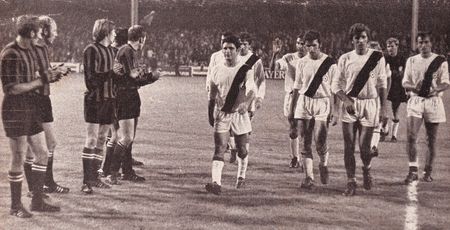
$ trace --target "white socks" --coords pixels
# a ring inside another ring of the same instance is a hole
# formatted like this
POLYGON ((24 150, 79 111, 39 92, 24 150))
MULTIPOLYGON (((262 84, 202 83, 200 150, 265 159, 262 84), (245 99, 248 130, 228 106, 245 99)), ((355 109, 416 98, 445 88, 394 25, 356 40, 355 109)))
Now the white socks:
POLYGON ((298 160, 300 160, 299 151, 299 141, 298 137, 294 139, 289 138, 290 147, 290 151, 292 156, 296 156, 298 160))
POLYGON ((399 122, 397 121, 398 122, 393 122, 392 125, 392 136, 397 137, 398 130, 399 126, 399 122))
POLYGON ((248 155, 243 159, 242 159, 239 157, 237 157, 238 165, 238 170, 237 175, 238 179, 240 177, 245 178, 246 173, 248 164, 248 155))
POLYGON ((219 185, 221 185, 222 170, 224 165, 224 163, 223 161, 213 160, 212 163, 212 182, 216 182, 219 185))
POLYGON ((304 159, 304 164, 306 176, 309 177, 314 180, 313 167, 313 159, 309 158, 304 158, 303 161, 304 159))
POLYGON ((378 147, 379 142, 380 138, 380 134, 382 130, 382 125, 380 122, 379 126, 374 129, 372 138, 371 143, 371 148, 374 147, 378 147))

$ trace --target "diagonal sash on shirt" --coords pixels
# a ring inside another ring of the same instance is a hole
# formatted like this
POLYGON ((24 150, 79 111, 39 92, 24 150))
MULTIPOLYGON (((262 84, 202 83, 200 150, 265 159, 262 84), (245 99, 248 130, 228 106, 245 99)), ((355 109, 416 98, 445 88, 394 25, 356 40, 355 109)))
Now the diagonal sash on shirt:
POLYGON ((225 102, 221 110, 221 111, 231 113, 239 93, 239 86, 245 79, 246 74, 259 59, 256 55, 252 54, 248 60, 246 61, 244 65, 240 67, 233 81, 225 100, 225 102))
POLYGON ((315 94, 322 82, 323 77, 328 71, 333 64, 335 64, 335 62, 332 58, 328 57, 322 62, 322 63, 318 69, 306 92, 305 91, 304 95, 312 98, 315 94))
POLYGON ((347 95, 351 97, 357 97, 360 92, 365 85, 368 80, 370 76, 370 72, 375 68, 378 62, 382 57, 382 53, 378 51, 374 51, 369 58, 357 76, 351 90, 347 95))
POLYGON ((426 97, 430 93, 430 89, 432 82, 433 78, 433 74, 438 70, 441 65, 445 60, 445 58, 441 56, 437 56, 430 64, 424 75, 424 78, 418 96, 422 97, 426 97))

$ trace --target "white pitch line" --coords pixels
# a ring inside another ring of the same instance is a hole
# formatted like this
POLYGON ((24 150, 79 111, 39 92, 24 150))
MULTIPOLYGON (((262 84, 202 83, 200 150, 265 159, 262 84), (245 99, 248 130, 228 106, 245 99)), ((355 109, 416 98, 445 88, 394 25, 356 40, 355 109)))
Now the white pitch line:
POLYGON ((418 207, 417 188, 418 181, 413 181, 412 183, 408 185, 407 192, 408 202, 406 206, 405 222, 405 226, 404 229, 407 230, 417 230, 418 218, 417 211, 418 207))

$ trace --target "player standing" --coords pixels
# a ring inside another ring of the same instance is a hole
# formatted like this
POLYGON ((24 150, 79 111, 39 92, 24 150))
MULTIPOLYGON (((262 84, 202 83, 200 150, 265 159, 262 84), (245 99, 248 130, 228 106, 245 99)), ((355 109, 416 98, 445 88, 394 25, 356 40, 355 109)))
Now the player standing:
POLYGON ((152 83, 159 79, 160 74, 156 69, 149 73, 146 72, 146 67, 140 66, 139 57, 139 53, 144 45, 146 40, 146 33, 141 25, 136 25, 129 28, 128 33, 128 44, 122 46, 118 52, 114 62, 114 73, 118 75, 117 94, 117 119, 119 123, 119 127, 117 131, 118 140, 113 152, 110 170, 111 174, 107 179, 110 184, 118 184, 118 173, 120 166, 120 159, 123 159, 123 180, 128 180, 136 182, 140 182, 145 180, 145 178, 136 174, 132 167, 131 146, 135 138, 137 120, 140 115, 141 100, 138 91, 139 87, 152 83))
POLYGON ((311 189, 314 185, 312 145, 313 133, 316 145, 317 152, 320 158, 319 169, 322 184, 327 184, 329 180, 328 169, 328 160, 329 154, 327 141, 328 129, 328 119, 331 113, 332 98, 331 89, 331 82, 334 75, 336 75, 337 68, 334 59, 321 52, 321 39, 320 34, 316 31, 308 31, 304 37, 305 44, 308 54, 297 62, 296 69, 296 75, 293 87, 292 101, 289 112, 288 119, 301 123, 303 140, 302 151, 303 163, 305 170, 305 179, 301 185, 302 188, 311 189))
POLYGON ((0 54, 0 67, 4 96, 2 106, 2 118, 4 130, 9 141, 12 152, 11 165, 8 174, 8 179, 10 183, 11 195, 11 204, 10 215, 16 216, 20 218, 28 218, 32 216, 30 212, 24 208, 21 199, 21 192, 23 176, 23 159, 29 144, 35 154, 35 159, 31 167, 31 171, 30 176, 33 180, 32 187, 33 195, 31 205, 31 210, 48 212, 55 211, 60 211, 60 207, 50 203, 43 197, 43 187, 46 175, 46 171, 48 159, 48 151, 44 143, 45 138, 41 122, 37 111, 36 96, 35 90, 43 86, 45 83, 55 81, 51 76, 40 76, 37 72, 39 68, 36 62, 36 56, 32 49, 32 40, 39 31, 38 18, 34 16, 25 15, 19 17, 16 22, 17 36, 15 40, 4 47, 0 54))
MULTIPOLYGON (((56 145, 56 140, 52 123, 54 119, 53 120, 52 106, 50 98, 50 86, 48 82, 44 86, 38 90, 38 94, 36 96, 36 101, 39 115, 45 135, 48 152, 48 160, 46 172, 46 176, 44 186, 44 192, 49 193, 69 193, 69 188, 58 185, 54 180, 53 173, 53 155, 56 145)), ((48 46, 52 44, 57 35, 57 26, 55 21, 51 17, 45 16, 39 16, 39 23, 40 29, 35 39, 33 39, 33 50, 36 54, 37 62, 39 65, 39 74, 48 78, 47 75, 51 74, 59 78, 64 74, 68 74, 68 69, 63 67, 53 68, 50 65, 48 50, 48 46)), ((33 153, 29 146, 27 153, 26 159, 24 163, 24 170, 30 191, 31 192, 33 181, 31 177, 31 173, 33 160, 33 153)))
POLYGON ((366 25, 359 23, 352 25, 349 31, 350 38, 354 46, 354 50, 344 54, 339 58, 337 75, 332 79, 332 91, 343 102, 342 113, 342 124, 344 143, 344 159, 348 182, 347 183, 347 188, 342 195, 351 196, 355 195, 357 186, 355 174, 356 166, 355 158, 354 154, 357 137, 357 131, 359 131, 359 142, 360 154, 363 165, 363 173, 364 189, 369 190, 372 186, 372 177, 370 173, 372 156, 371 153, 371 141, 374 128, 379 125, 379 117, 384 118, 385 114, 386 91, 387 83, 385 71, 385 61, 382 53, 368 48, 368 42, 370 31, 366 25))
MULTIPOLYGON (((387 55, 385 56, 386 62, 390 66, 391 74, 391 82, 387 99, 391 101, 391 106, 393 115, 392 124, 390 129, 392 133, 391 141, 396 143, 399 124, 400 120, 398 114, 398 110, 401 104, 408 101, 408 97, 405 90, 402 85, 402 80, 404 75, 404 71, 406 62, 406 58, 398 53, 399 40, 395 38, 390 38, 386 40, 387 51, 387 55)), ((389 130, 389 128, 386 129, 389 130)))
POLYGON ((434 181, 431 176, 434 160, 436 153, 436 142, 439 123, 445 122, 446 118, 444 106, 442 99, 443 91, 447 90, 450 86, 448 64, 444 57, 438 55, 432 52, 432 34, 428 32, 419 32, 416 38, 418 49, 420 53, 409 58, 406 63, 404 77, 402 81, 403 87, 408 91, 411 96, 407 104, 407 151, 409 158, 409 172, 404 182, 408 184, 418 180, 418 171, 419 165, 417 157, 417 141, 419 130, 423 122, 425 123, 428 150, 426 157, 423 180, 427 182, 434 181))
POLYGON ((103 148, 107 134, 114 119, 115 113, 115 96, 113 84, 113 73, 114 53, 110 46, 115 37, 115 23, 106 19, 99 19, 94 22, 93 33, 94 43, 89 44, 84 51, 84 68, 85 82, 87 90, 84 96, 84 117, 87 124, 87 133, 85 145, 82 155, 83 169, 84 178, 81 190, 86 194, 92 194, 92 186, 102 188, 110 188, 110 186, 102 182, 99 178, 97 172, 101 165, 103 148))
MULTIPOLYGON (((285 117, 288 117, 291 104, 292 100, 293 89, 295 78, 295 73, 297 64, 300 59, 305 56, 306 52, 302 35, 298 35, 296 41, 296 46, 297 52, 285 54, 279 61, 278 59, 275 70, 284 70, 286 74, 284 83, 285 94, 283 108, 285 117)), ((289 125, 289 144, 291 156, 289 167, 294 168, 300 168, 303 172, 303 163, 299 153, 299 140, 298 135, 301 128, 296 120, 288 118, 289 125)))
MULTIPOLYGON (((214 135, 215 149, 212 164, 212 183, 207 183, 205 187, 207 191, 217 195, 221 194, 221 183, 222 171, 224 164, 224 155, 231 130, 234 134, 239 158, 246 159, 248 152, 246 146, 248 142, 248 136, 252 129, 250 119, 248 112, 248 107, 255 95, 255 90, 254 75, 252 67, 259 59, 254 55, 244 63, 237 60, 239 43, 239 39, 235 36, 228 36, 223 41, 222 48, 225 60, 225 63, 217 65, 212 69, 210 84, 208 111, 209 124, 214 127, 214 135)), ((246 167, 238 167, 238 178, 236 184, 237 189, 244 184, 244 179, 246 171, 246 167)))

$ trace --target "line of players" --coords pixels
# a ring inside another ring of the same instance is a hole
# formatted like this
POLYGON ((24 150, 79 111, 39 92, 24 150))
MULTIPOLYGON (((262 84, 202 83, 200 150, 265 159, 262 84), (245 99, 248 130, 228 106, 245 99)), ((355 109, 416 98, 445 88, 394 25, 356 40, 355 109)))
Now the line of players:
MULTIPOLYGON (((305 178, 301 184, 302 188, 311 189, 314 185, 312 139, 316 141, 316 150, 319 156, 319 171, 322 184, 329 184, 328 160, 329 150, 327 139, 329 124, 336 125, 341 118, 344 143, 344 160, 347 177, 347 184, 343 195, 352 196, 356 194, 357 184, 356 178, 355 147, 358 140, 362 163, 363 187, 367 190, 372 189, 371 160, 378 155, 377 145, 383 129, 387 130, 387 98, 391 103, 394 117, 392 121, 392 141, 396 142, 399 122, 398 109, 401 103, 407 102, 407 152, 409 160, 409 171, 404 183, 409 184, 418 180, 417 136, 421 123, 425 123, 428 147, 423 180, 429 182, 433 180, 431 176, 435 152, 436 137, 439 124, 446 121, 444 106, 441 98, 444 91, 449 88, 448 64, 443 57, 432 52, 432 35, 428 32, 418 33, 417 40, 419 54, 406 59, 398 55, 398 40, 394 38, 387 39, 387 56, 383 55, 376 43, 369 43, 370 29, 364 24, 356 23, 349 29, 349 38, 354 46, 353 50, 341 56, 337 64, 331 57, 321 52, 321 37, 317 31, 309 31, 303 36, 298 36, 296 42, 297 52, 284 55, 276 64, 276 69, 285 71, 285 87, 284 114, 290 123, 289 144, 292 159, 289 167, 305 169, 305 178)), ((251 131, 251 115, 255 112, 247 107, 256 100, 261 108, 263 98, 257 94, 263 88, 255 82, 262 81, 256 70, 258 57, 254 55, 238 55, 246 52, 250 40, 245 32, 239 39, 230 33, 223 33, 221 39, 222 49, 211 56, 206 83, 209 97, 208 115, 210 125, 214 127, 215 149, 212 164, 212 181, 205 186, 207 191, 217 195, 221 194, 221 178, 227 144, 232 147, 230 161, 233 162, 237 151, 238 169, 236 188, 241 188, 245 183, 245 173, 247 169, 249 146, 249 135, 251 131), (229 140, 230 132, 235 140, 229 140)), ((280 50, 274 47, 274 56, 280 50)))
MULTIPOLYGON (((49 84, 57 81, 71 71, 63 66, 50 67, 48 49, 57 35, 57 27, 55 21, 47 16, 22 15, 16 19, 17 38, 4 47, 0 55, 0 66, 4 97, 2 107, 2 116, 3 126, 12 151, 11 165, 8 175, 11 191, 11 203, 10 214, 20 218, 29 218, 33 216, 21 203, 21 191, 24 172, 27 179, 31 202, 30 211, 53 212, 60 211, 60 207, 54 203, 46 193, 68 193, 70 189, 59 185, 53 180, 53 154, 56 144, 52 123, 53 118, 49 84)), ((131 148, 135 135, 137 120, 140 114, 140 100, 138 91, 139 87, 152 83, 159 79, 160 74, 153 65, 150 72, 140 61, 139 56, 146 39, 144 26, 136 25, 126 29, 117 28, 119 35, 116 40, 116 30, 114 22, 106 19, 100 19, 95 22, 93 29, 94 42, 84 49, 84 65, 86 89, 84 100, 84 117, 87 124, 87 137, 82 156, 84 174, 82 192, 92 194, 92 187, 110 188, 110 184, 118 184, 119 170, 122 165, 123 179, 138 182, 146 179, 137 175, 132 168, 131 148), (108 130, 112 132, 103 166, 103 172, 108 175, 106 180, 109 184, 102 182, 98 173, 103 160, 103 148, 108 130)))

